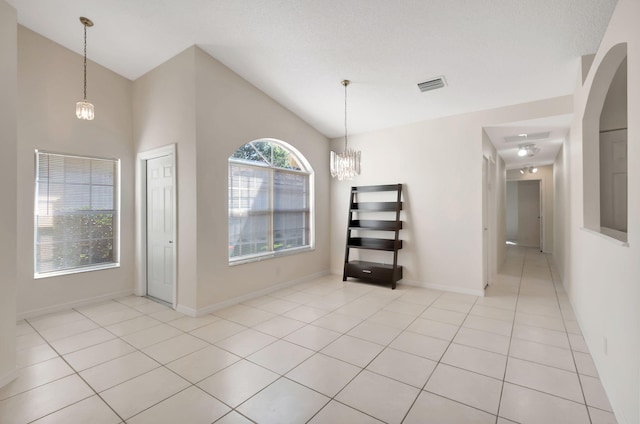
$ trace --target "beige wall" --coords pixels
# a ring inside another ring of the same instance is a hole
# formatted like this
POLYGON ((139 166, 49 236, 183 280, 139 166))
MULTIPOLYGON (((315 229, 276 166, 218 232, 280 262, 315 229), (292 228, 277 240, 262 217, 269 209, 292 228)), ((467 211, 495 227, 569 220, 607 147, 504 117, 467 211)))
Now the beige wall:
POLYGON ((568 158, 567 149, 572 135, 568 134, 554 162, 553 168, 554 202, 554 246, 553 259, 556 270, 559 274, 566 287, 571 280, 568 273, 568 266, 570 253, 569 248, 570 243, 569 238, 569 230, 571 226, 571 214, 569 209, 570 201, 570 197, 569 186, 566 182, 568 177, 568 158))
POLYGON ((483 129, 482 134, 482 143, 483 157, 488 160, 488 176, 487 199, 488 204, 487 209, 488 238, 489 250, 488 254, 489 268, 488 273, 489 279, 489 283, 493 282, 497 273, 505 259, 504 240, 504 220, 500 220, 502 212, 504 208, 504 161, 498 154, 487 133, 483 129))
POLYGON ((16 187, 14 183, 17 172, 16 162, 17 128, 16 122, 17 108, 17 24, 16 11, 3 0, 0 0, 0 143, 2 150, 0 157, 0 178, 3 182, 0 187, 0 241, 0 308, 0 388, 16 376, 16 340, 15 335, 16 313, 16 245, 17 241, 16 220, 16 187))
POLYGON ((18 255, 18 285, 17 306, 18 316, 30 316, 88 301, 130 293, 133 287, 133 199, 133 156, 131 110, 131 82, 92 62, 88 66, 88 100, 95 104, 96 118, 92 121, 79 121, 75 115, 75 103, 82 99, 82 57, 23 27, 18 27, 18 151, 17 155, 18 255), (121 159, 121 236, 120 247, 121 267, 113 269, 38 279, 33 279, 34 189, 34 149, 64 153, 121 159))
MULTIPOLYGON (((177 177, 177 199, 178 231, 177 250, 177 304, 192 310, 196 309, 197 283, 197 212, 196 139, 195 92, 196 88, 195 75, 195 55, 196 47, 191 47, 133 82, 134 145, 136 153, 143 152, 176 143, 177 177)), ((144 284, 144 274, 137 272, 138 283, 144 284)), ((141 270, 145 267, 145 263, 138 262, 136 266, 141 270)), ((141 247, 141 240, 137 239, 137 245, 141 247)))
POLYGON ((519 170, 507 170, 507 181, 539 180, 542 187, 543 219, 542 224, 543 230, 542 250, 546 253, 553 253, 554 249, 554 187, 553 166, 542 166, 538 167, 538 172, 534 174, 527 172, 520 174, 519 170))
POLYGON ((299 118, 200 49, 196 49, 197 169, 198 193, 198 310, 284 283, 297 281, 329 273, 328 235, 330 202, 329 198, 328 139, 299 118), (314 171, 315 211, 315 250, 299 254, 239 265, 228 266, 228 157, 243 144, 264 137, 273 138, 287 142, 299 150, 309 162, 314 171))
POLYGON ((626 129, 628 117, 627 110, 627 75, 628 69, 626 61, 618 68, 607 94, 600 119, 600 131, 626 129))
POLYGON ((628 77, 628 113, 630 117, 640 117, 640 28, 637 24, 637 18, 640 14, 640 3, 636 0, 619 0, 607 30, 584 83, 577 87, 575 95, 575 115, 569 140, 565 142, 563 154, 563 178, 558 182, 563 193, 569 195, 570 203, 565 209, 570 215, 570 222, 565 227, 564 255, 555 261, 563 267, 564 282, 585 338, 598 369, 603 383, 620 424, 640 423, 640 323, 640 207, 640 120, 631 118, 628 123, 628 245, 583 227, 583 223, 592 218, 588 209, 597 207, 597 201, 584 203, 584 190, 592 183, 589 169, 583 167, 583 152, 597 142, 597 134, 592 134, 592 128, 597 128, 599 116, 591 114, 587 106, 589 94, 606 92, 607 87, 594 78, 607 52, 620 43, 627 43, 628 77))
MULTIPOLYGON (((331 270, 335 273, 342 273, 345 235, 350 185, 358 185, 406 183, 406 225, 400 236, 406 241, 399 255, 399 262, 405 267, 404 282, 419 285, 482 295, 482 187, 483 127, 517 121, 571 113, 572 109, 572 96, 558 98, 461 115, 351 136, 349 146, 362 151, 362 174, 351 181, 332 181, 331 191, 332 215, 331 270)), ((502 194, 496 196, 496 212, 504 209, 502 194)), ((343 141, 335 138, 332 143, 334 149, 341 150, 343 141)), ((504 174, 504 169, 496 165, 496 173, 504 174)))
POLYGON ((173 143, 178 145, 178 207, 179 211, 178 234, 178 308, 184 312, 201 314, 252 294, 327 273, 329 266, 328 240, 329 212, 328 140, 307 124, 197 47, 192 47, 134 82, 135 141, 138 152, 173 143), (291 144, 305 156, 315 171, 316 246, 313 251, 261 261, 232 266, 228 265, 228 211, 227 207, 228 185, 228 157, 240 146, 250 141, 264 137, 279 139, 291 144))

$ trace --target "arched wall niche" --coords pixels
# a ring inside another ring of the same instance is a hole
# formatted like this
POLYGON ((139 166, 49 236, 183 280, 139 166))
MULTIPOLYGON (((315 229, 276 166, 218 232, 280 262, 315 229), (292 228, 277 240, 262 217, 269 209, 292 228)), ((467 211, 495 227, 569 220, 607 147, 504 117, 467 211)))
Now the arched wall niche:
POLYGON ((627 43, 619 43, 612 47, 606 54, 600 63, 595 73, 590 89, 584 112, 582 125, 583 147, 583 211, 584 227, 599 232, 603 232, 612 237, 626 240, 626 234, 613 234, 602 229, 601 222, 601 156, 600 152, 601 138, 601 117, 609 91, 620 68, 626 64, 627 52, 627 43))

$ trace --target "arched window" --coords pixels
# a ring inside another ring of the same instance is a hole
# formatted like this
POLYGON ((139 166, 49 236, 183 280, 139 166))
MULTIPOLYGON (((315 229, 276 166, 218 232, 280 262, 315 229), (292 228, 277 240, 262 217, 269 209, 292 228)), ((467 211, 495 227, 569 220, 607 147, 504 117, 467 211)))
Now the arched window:
POLYGON ((229 262, 235 262, 270 257, 280 254, 311 248, 313 243, 312 218, 312 170, 305 158, 291 146, 281 141, 270 139, 260 139, 241 146, 228 160, 228 196, 229 262))

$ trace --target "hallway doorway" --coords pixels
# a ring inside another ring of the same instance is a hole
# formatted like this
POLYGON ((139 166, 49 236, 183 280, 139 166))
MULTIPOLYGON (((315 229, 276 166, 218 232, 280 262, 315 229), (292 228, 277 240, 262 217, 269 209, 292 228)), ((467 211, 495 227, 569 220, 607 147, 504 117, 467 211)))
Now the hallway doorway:
POLYGON ((542 226, 542 201, 540 180, 524 180, 520 181, 507 181, 506 208, 506 236, 508 244, 526 247, 533 247, 542 250, 542 236, 541 232, 542 226))

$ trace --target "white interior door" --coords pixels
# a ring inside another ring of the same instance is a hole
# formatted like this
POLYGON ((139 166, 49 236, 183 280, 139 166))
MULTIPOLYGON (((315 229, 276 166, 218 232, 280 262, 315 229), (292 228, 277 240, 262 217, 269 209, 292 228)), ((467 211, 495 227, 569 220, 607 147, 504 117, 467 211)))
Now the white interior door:
POLYGON ((540 192, 540 180, 532 180, 528 181, 518 181, 518 244, 524 246, 541 248, 541 240, 540 233, 541 229, 540 216, 541 211, 540 192))
POLYGON ((174 290, 174 264, 175 250, 173 237, 174 233, 174 225, 173 208, 174 197, 172 157, 168 155, 147 160, 147 191, 146 207, 147 213, 147 294, 158 299, 168 302, 173 304, 174 290))
POLYGON ((506 225, 506 240, 510 242, 517 243, 518 239, 518 181, 508 181, 506 184, 506 209, 505 213, 506 225))

